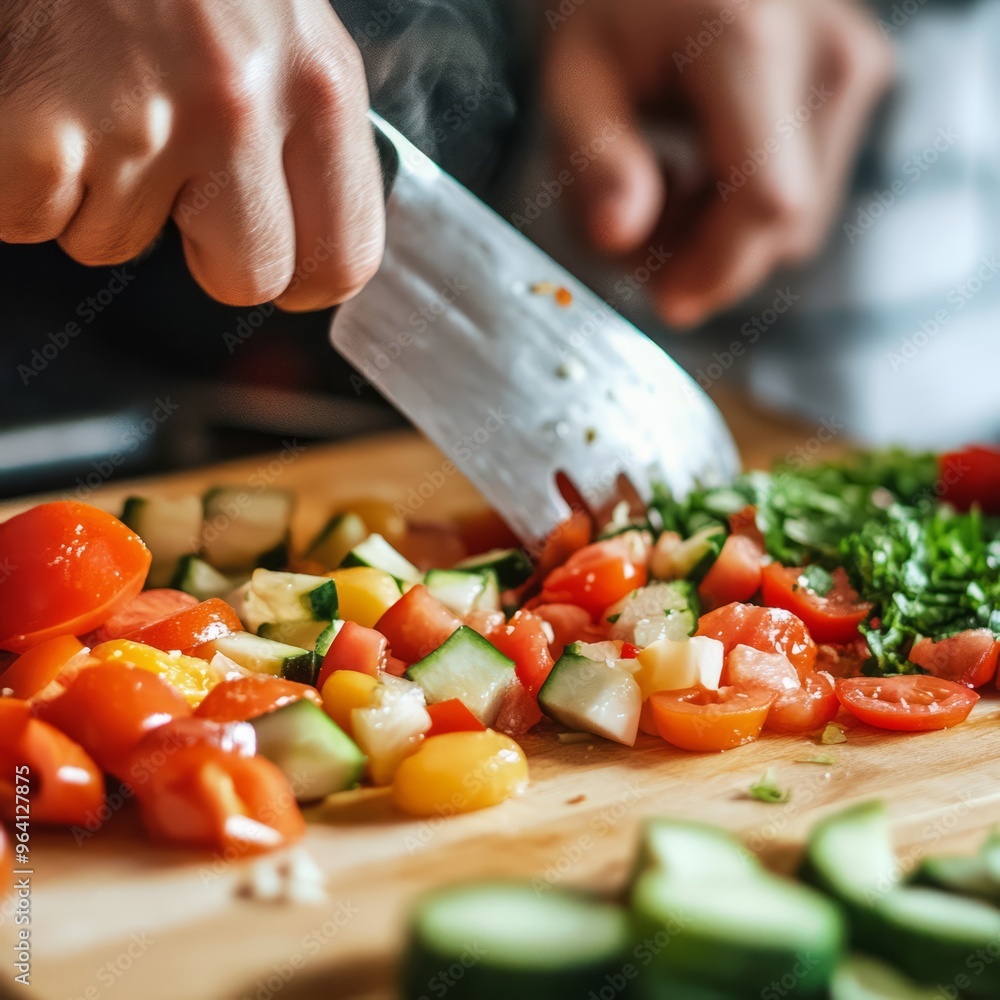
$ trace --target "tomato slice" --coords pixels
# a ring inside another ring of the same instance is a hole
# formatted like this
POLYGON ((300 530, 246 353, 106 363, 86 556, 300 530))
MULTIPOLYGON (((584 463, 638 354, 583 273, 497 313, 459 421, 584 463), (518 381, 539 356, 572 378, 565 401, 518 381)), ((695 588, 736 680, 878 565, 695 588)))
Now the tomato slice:
POLYGON ((211 640, 243 630, 243 625, 233 608, 220 598, 213 598, 182 609, 132 631, 123 638, 151 646, 164 651, 178 650, 185 652, 211 640))
POLYGON ((388 652, 388 641, 384 635, 375 629, 365 627, 351 621, 345 621, 326 653, 315 685, 320 691, 326 680, 334 671, 343 669, 352 670, 378 677, 386 667, 388 652))
POLYGON ((427 711, 431 718, 432 725, 425 735, 429 737, 451 732, 466 731, 484 731, 486 727, 477 719, 460 699, 450 699, 445 701, 427 706, 427 711))
POLYGON ((144 824, 153 839, 176 845, 222 852, 233 851, 240 855, 272 849, 303 836, 305 824, 288 781, 276 766, 262 757, 246 757, 212 745, 191 745, 179 748, 150 773, 148 781, 135 786, 144 824))
POLYGON ((792 663, 801 677, 811 672, 816 664, 817 649, 803 622, 790 612, 783 609, 760 607, 748 604, 732 603, 701 616, 696 634, 716 638, 723 642, 726 656, 738 645, 747 645, 765 652, 783 653, 792 663))
POLYGON ((490 632, 487 637, 500 652, 514 661, 518 678, 531 693, 536 693, 545 681, 554 664, 543 619, 530 611, 518 610, 509 621, 490 632))
POLYGON ((833 679, 825 673, 816 672, 805 677, 800 687, 780 694, 772 705, 765 724, 767 729, 784 733, 805 733, 820 730, 835 718, 841 707, 835 689, 833 679))
POLYGON ((927 731, 952 727, 965 720, 980 696, 962 684, 928 675, 913 675, 880 677, 841 678, 836 681, 836 693, 842 705, 860 720, 876 727, 899 731, 927 731))
POLYGON ((630 531, 606 540, 588 545, 573 553, 563 565, 551 571, 545 578, 540 603, 569 603, 584 608, 593 619, 600 617, 607 608, 634 590, 645 585, 648 577, 647 567, 649 547, 639 532, 630 531))
POLYGON ((697 688, 656 692, 648 700, 654 723, 660 736, 673 745, 690 751, 719 751, 733 748, 755 740, 760 734, 774 699, 773 692, 757 689, 744 690, 731 686, 714 691, 697 688))
POLYGON ((463 623, 447 607, 431 595, 425 586, 418 584, 410 589, 384 613, 374 627, 389 640, 392 655, 411 664, 421 659, 442 644, 463 623))
POLYGON ((763 547, 750 537, 740 534, 730 534, 726 539, 718 556, 711 566, 698 587, 699 594, 706 606, 713 608, 733 602, 747 601, 760 589, 762 576, 763 547))
POLYGON ((140 592, 152 558, 140 538, 118 519, 95 507, 72 501, 57 501, 36 506, 0 524, 0 564, 17 569, 0 577, 0 648, 22 652, 53 636, 86 633, 106 620, 116 608, 140 592))
POLYGON ((790 611, 802 620, 817 643, 848 643, 858 637, 858 626, 871 612, 873 605, 869 602, 861 601, 851 585, 845 570, 839 566, 832 572, 833 586, 827 594, 821 595, 810 589, 802 578, 803 569, 789 568, 773 563, 763 568, 762 596, 765 604, 790 611))
POLYGON ((322 708, 322 700, 317 690, 309 685, 267 675, 253 675, 225 680, 215 686, 198 706, 194 713, 197 718, 220 722, 245 721, 268 713, 299 700, 307 699, 322 708))
POLYGON ((908 659, 932 675, 966 685, 972 688, 978 688, 992 681, 997 675, 998 661, 1000 657, 1000 642, 989 628, 963 631, 957 635, 936 641, 926 638, 918 640, 911 649, 908 659))
POLYGON ((63 693, 38 709, 38 715, 78 742, 96 761, 103 770, 120 777, 126 767, 132 750, 146 732, 175 718, 191 715, 191 710, 183 695, 159 676, 146 670, 115 664, 97 664, 80 672, 63 693))
POLYGON ((973 446, 963 450, 946 453, 939 457, 939 492, 943 498, 960 510, 967 510, 976 503, 988 514, 1000 514, 1000 449, 977 446, 973 446))
POLYGON ((92 647, 103 642, 124 637, 136 629, 166 617, 184 608, 198 604, 197 598, 184 592, 167 588, 155 588, 143 591, 121 606, 95 631, 84 637, 85 644, 92 647))
POLYGON ((56 728, 38 719, 25 717, 15 731, 0 728, 0 811, 6 819, 16 821, 15 796, 18 780, 16 768, 26 767, 26 773, 21 772, 21 779, 29 788, 31 821, 40 823, 83 826, 98 819, 104 800, 104 778, 98 766, 82 747, 56 728))
POLYGON ((54 636, 25 652, 0 675, 0 687, 10 688, 15 698, 29 698, 45 688, 55 679, 68 661, 85 650, 84 645, 73 636, 54 636))
POLYGON ((542 721, 543 715, 538 705, 536 696, 519 680, 515 680, 505 691, 493 728, 510 736, 521 736, 542 721))

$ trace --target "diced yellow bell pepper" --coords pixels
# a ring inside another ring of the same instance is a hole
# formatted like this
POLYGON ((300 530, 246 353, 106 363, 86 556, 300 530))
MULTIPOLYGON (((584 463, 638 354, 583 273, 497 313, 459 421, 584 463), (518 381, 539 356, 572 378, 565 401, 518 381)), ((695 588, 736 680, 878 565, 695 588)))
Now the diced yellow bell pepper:
POLYGON ((177 653, 164 652, 151 646, 125 639, 115 639, 100 644, 91 649, 91 655, 105 663, 122 663, 157 674, 180 691, 192 707, 196 707, 214 686, 224 679, 223 674, 206 660, 177 653))
POLYGON ((338 615, 340 619, 353 621, 366 627, 373 627, 382 616, 401 596, 400 587, 391 575, 381 570, 369 567, 350 567, 333 571, 328 575, 336 582, 338 601, 338 615))
POLYGON ((455 732, 427 738, 413 755, 402 761, 396 772, 392 788, 393 803, 403 812, 416 816, 442 816, 473 811, 495 805, 523 791, 528 782, 528 767, 524 753, 512 739, 498 732, 487 730, 480 732, 455 732))
POLYGON ((371 702, 373 693, 378 684, 377 679, 370 675, 351 670, 339 670, 332 673, 323 686, 321 693, 324 711, 347 733, 353 736, 351 716, 353 709, 367 707, 371 702))

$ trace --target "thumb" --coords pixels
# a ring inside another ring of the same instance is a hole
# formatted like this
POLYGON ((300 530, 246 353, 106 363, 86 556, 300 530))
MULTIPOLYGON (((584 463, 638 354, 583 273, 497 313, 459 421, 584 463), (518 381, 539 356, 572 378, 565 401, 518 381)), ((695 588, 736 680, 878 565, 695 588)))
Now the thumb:
POLYGON ((625 253, 637 248, 653 232, 663 208, 666 187, 653 153, 641 135, 624 69, 604 45, 584 31, 564 31, 553 42, 544 68, 543 97, 574 179, 570 190, 581 211, 584 229, 596 248, 611 253, 625 253))

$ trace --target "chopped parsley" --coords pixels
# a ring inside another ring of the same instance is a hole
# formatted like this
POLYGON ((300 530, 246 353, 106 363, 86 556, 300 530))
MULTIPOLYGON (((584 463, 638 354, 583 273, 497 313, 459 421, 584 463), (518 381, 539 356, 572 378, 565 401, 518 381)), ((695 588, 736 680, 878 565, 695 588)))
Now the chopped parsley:
POLYGON ((755 784, 751 785, 748 791, 750 797, 759 801, 771 804, 777 804, 787 802, 792 794, 787 790, 783 790, 778 787, 776 774, 773 768, 768 768, 755 784))

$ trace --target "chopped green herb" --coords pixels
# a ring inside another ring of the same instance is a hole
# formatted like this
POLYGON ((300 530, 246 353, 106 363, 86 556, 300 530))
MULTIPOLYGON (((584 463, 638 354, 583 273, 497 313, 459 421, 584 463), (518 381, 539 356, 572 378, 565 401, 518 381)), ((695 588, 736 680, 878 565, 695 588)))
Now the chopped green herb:
POLYGON ((826 745, 832 745, 846 742, 846 735, 841 727, 833 723, 828 723, 820 735, 820 743, 826 745))
POLYGON ((787 790, 778 789, 776 774, 773 768, 768 768, 757 782, 749 787, 748 793, 751 798, 770 804, 775 804, 787 802, 792 794, 787 790))
POLYGON ((824 765, 828 766, 836 763, 836 759, 829 755, 816 755, 796 760, 795 763, 824 765))
POLYGON ((620 612, 607 616, 606 621, 613 624, 617 622, 621 616, 620 612))
POLYGON ((832 575, 819 564, 811 564, 804 569, 796 582, 821 597, 827 596, 835 584, 832 575))

